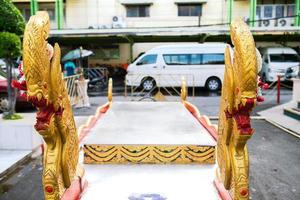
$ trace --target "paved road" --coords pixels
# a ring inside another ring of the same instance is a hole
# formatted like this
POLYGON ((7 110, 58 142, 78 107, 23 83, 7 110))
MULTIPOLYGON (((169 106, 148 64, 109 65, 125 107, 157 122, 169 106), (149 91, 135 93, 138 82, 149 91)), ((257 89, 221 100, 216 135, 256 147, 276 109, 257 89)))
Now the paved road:
MULTIPOLYGON (((197 90, 197 96, 193 97, 188 97, 189 101, 198 107, 202 114, 209 116, 218 116, 220 100, 220 92, 213 93, 211 92, 207 92, 205 89, 199 88, 197 90)), ((107 98, 104 96, 94 96, 90 98, 91 107, 87 108, 74 108, 74 116, 86 116, 93 115, 96 109, 100 105, 102 105, 107 102, 107 98)), ((277 96, 276 90, 268 90, 264 92, 265 102, 258 104, 252 113, 252 115, 257 115, 257 112, 264 110, 277 105, 277 96)), ((281 93, 281 99, 280 104, 289 102, 292 98, 292 92, 290 89, 282 88, 281 93)), ((130 93, 126 98, 121 94, 113 96, 113 101, 132 101, 132 100, 136 101, 142 98, 141 96, 138 97, 134 96, 130 96, 130 93)), ((169 101, 179 101, 180 97, 176 96, 172 96, 166 95, 166 99, 169 101)))
MULTIPOLYGON (((300 140, 286 133, 263 120, 253 120, 253 126, 256 130, 255 134, 249 142, 250 166, 250 181, 251 199, 258 200, 296 200, 300 199, 300 173, 299 169, 300 163, 300 140)), ((40 156, 39 158, 34 159, 21 170, 8 180, 1 184, 0 188, 6 192, 0 197, 0 200, 22 200, 27 199, 38 200, 43 199, 42 191, 41 178, 42 166, 40 156)))
POLYGON ((252 199, 281 200, 300 200, 300 173, 299 169, 300 163, 300 139, 288 134, 268 123, 263 121, 255 121, 253 127, 257 130, 252 140, 249 141, 249 150, 251 163, 250 167, 251 187, 252 199))

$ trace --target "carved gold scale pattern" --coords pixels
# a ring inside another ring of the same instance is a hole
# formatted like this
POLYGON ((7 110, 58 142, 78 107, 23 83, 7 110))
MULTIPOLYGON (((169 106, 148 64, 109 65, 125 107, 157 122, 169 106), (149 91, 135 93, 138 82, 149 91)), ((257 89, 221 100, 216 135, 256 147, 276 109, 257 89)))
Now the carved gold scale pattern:
POLYGON ((44 11, 39 11, 36 15, 32 16, 26 26, 23 42, 23 51, 24 69, 27 88, 27 95, 29 99, 33 98, 44 102, 42 106, 38 107, 38 112, 48 113, 41 116, 48 116, 44 122, 45 117, 38 122, 43 125, 43 129, 37 129, 39 133, 43 138, 45 143, 43 178, 44 191, 45 199, 58 200, 75 179, 81 176, 78 163, 79 149, 77 132, 69 98, 62 76, 60 61, 61 53, 58 44, 54 44, 53 54, 52 58, 47 40, 50 32, 50 22, 48 13, 44 11))
POLYGON ((155 164, 162 163, 185 164, 189 164, 193 163, 198 164, 215 164, 215 147, 213 146, 182 145, 84 145, 84 164, 119 164, 123 163, 130 164, 155 164))
MULTIPOLYGON (((248 139, 252 136, 253 130, 247 124, 248 130, 246 131, 238 126, 242 124, 240 123, 250 122, 250 118, 249 113, 256 103, 257 87, 257 55, 254 40, 248 26, 240 19, 234 21, 230 27, 231 39, 234 46, 233 50, 228 44, 225 50, 225 71, 221 99, 218 129, 217 155, 218 169, 218 179, 223 184, 225 189, 228 190, 230 195, 233 200, 245 200, 249 199, 249 165, 248 152, 246 144, 248 139)), ((245 127, 244 123, 241 127, 245 127)))

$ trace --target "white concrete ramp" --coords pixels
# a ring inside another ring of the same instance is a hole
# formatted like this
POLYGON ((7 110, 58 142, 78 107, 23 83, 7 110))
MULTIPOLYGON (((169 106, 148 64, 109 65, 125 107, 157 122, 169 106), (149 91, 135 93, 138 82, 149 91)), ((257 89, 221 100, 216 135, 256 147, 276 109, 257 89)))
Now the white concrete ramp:
POLYGON ((84 163, 89 164, 105 164, 128 163, 145 163, 149 164, 158 163, 174 163, 179 164, 196 163, 211 164, 215 162, 215 141, 208 132, 192 115, 180 102, 122 102, 114 103, 105 115, 91 130, 87 136, 83 141, 84 147, 84 163))
POLYGON ((86 177, 89 182, 89 185, 82 199, 129 200, 197 200, 201 199, 213 200, 218 199, 218 194, 215 189, 213 183, 215 176, 215 150, 216 142, 207 131, 180 102, 122 102, 118 103, 113 103, 111 108, 107 112, 90 131, 82 143, 84 152, 81 157, 86 173, 86 177))

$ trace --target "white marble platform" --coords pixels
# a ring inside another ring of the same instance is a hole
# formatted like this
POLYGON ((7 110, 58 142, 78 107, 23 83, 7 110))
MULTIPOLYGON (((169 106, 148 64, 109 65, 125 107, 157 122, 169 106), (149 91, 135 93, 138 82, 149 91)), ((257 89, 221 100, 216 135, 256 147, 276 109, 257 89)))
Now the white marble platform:
POLYGON ((20 115, 24 118, 23 119, 17 120, 4 120, 2 119, 2 115, 0 115, 0 149, 11 150, 32 150, 36 148, 43 143, 42 137, 38 134, 34 128, 34 125, 36 121, 35 117, 35 113, 23 113, 20 115))
POLYGON ((161 145, 165 144, 172 145, 192 145, 215 146, 216 142, 205 129, 180 102, 113 102, 112 106, 99 122, 93 127, 86 138, 84 139, 83 144, 157 144, 161 145))
MULTIPOLYGON (((163 198, 157 198, 157 200, 161 200, 165 199, 170 200, 197 200, 201 199, 206 200, 218 200, 218 194, 213 184, 215 172, 215 165, 84 165, 86 172, 87 179, 89 183, 87 190, 83 195, 82 200, 100 199, 111 200, 130 200, 142 195, 145 194, 161 195, 159 196, 163 198)), ((153 198, 136 198, 139 200, 144 200, 151 199, 153 198)))

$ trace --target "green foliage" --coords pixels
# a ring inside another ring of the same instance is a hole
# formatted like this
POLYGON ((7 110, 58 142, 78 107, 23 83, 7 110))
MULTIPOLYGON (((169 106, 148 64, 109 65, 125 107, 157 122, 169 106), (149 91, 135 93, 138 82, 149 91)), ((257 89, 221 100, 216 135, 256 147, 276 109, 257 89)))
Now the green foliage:
POLYGON ((3 32, 1 33, 0 34, 0 58, 15 58, 21 55, 21 42, 20 37, 13 33, 3 32))
POLYGON ((19 10, 15 7, 11 1, 12 0, 0 0, 0 32, 7 32, 14 33, 20 36, 21 35, 23 34, 25 27, 25 21, 19 10))
POLYGON ((17 120, 22 119, 24 118, 20 115, 15 113, 11 115, 7 114, 8 115, 5 114, 1 117, 5 120, 17 120))

